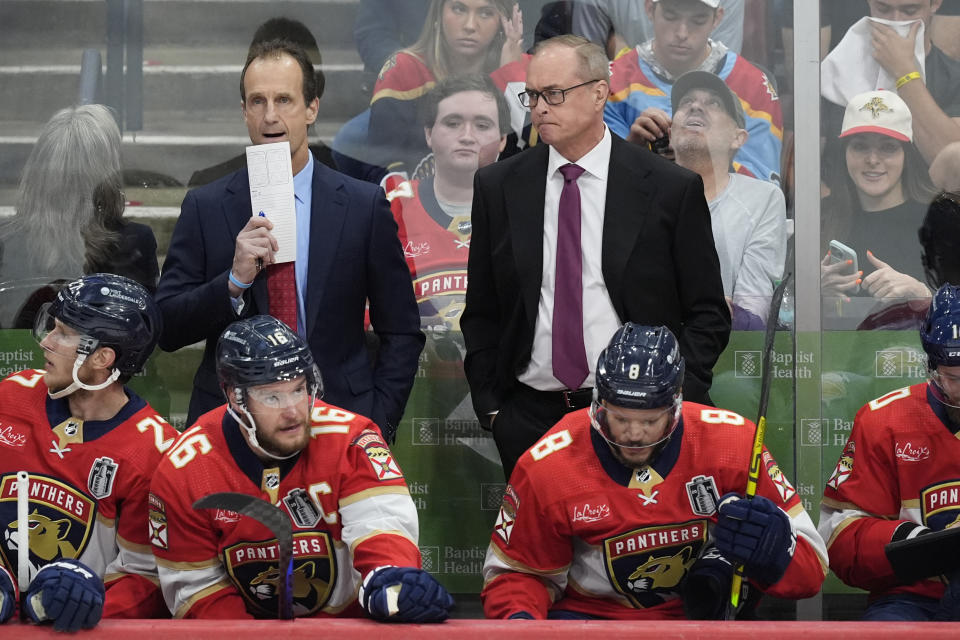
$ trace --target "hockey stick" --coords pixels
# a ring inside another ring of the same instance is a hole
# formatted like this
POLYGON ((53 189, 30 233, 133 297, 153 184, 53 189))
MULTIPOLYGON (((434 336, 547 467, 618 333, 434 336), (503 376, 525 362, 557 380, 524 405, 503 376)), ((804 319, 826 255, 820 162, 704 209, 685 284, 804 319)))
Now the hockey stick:
POLYGON ((265 501, 250 495, 232 492, 212 493, 197 500, 193 505, 193 509, 226 509, 253 518, 268 528, 278 540, 279 570, 280 579, 278 581, 279 619, 293 620, 293 602, 292 575, 293 543, 292 526, 289 517, 279 508, 265 501))
MULTIPOLYGON (((766 414, 772 379, 771 360, 778 316, 784 293, 793 274, 789 271, 774 291, 767 320, 762 358, 762 371, 761 388, 755 434, 751 456, 745 495, 748 500, 756 495, 766 424, 766 414)), ((730 604, 732 609, 730 617, 735 614, 739 606, 744 570, 743 564, 736 566, 731 585, 730 604)))
POLYGON ((16 476, 17 490, 17 510, 18 526, 17 575, 18 585, 21 595, 27 592, 30 580, 29 571, 29 556, 30 552, 29 539, 30 535, 29 516, 29 474, 25 471, 19 471, 16 476))

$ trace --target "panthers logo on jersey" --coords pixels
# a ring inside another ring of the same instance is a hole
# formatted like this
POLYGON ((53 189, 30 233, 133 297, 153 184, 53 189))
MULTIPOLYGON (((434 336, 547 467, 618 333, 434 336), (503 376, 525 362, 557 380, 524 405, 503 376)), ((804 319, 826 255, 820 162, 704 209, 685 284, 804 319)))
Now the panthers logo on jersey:
POLYGON ((604 555, 609 580, 616 590, 625 596, 634 607, 645 608, 656 606, 679 596, 679 587, 686 573, 696 560, 707 540, 707 525, 705 520, 694 520, 683 523, 642 528, 604 540, 604 555))
POLYGON ((23 544, 23 531, 29 531, 29 566, 31 579, 42 566, 63 558, 79 558, 87 546, 96 514, 96 506, 93 500, 75 487, 51 477, 31 474, 29 478, 30 492, 27 523, 20 523, 17 516, 17 482, 15 474, 6 474, 0 480, 0 525, 3 529, 3 538, 0 550, 5 566, 17 567, 17 556, 23 544))
MULTIPOLYGON (((229 575, 246 601, 248 609, 254 616, 272 618, 277 616, 280 575, 276 539, 258 542, 241 542, 224 549, 225 566, 229 575)), ((332 592, 336 577, 336 562, 330 535, 324 532, 308 532, 294 534, 293 567, 293 611, 296 616, 308 616, 320 610, 326 603, 332 592)))

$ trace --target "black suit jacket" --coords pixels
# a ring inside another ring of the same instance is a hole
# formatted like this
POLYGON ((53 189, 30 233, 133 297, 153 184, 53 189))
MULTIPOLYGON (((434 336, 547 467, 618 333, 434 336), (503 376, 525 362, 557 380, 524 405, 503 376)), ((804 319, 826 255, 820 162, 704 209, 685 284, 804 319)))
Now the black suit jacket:
MULTIPOLYGON (((401 417, 418 368, 418 359, 425 339, 420 330, 418 310, 394 220, 382 191, 375 185, 354 180, 316 162, 313 169, 310 247, 305 308, 307 340, 322 373, 326 401, 373 419, 390 439, 401 417), (368 298, 371 324, 380 341, 376 362, 372 364, 365 344, 364 315, 368 298)), ((196 375, 188 419, 191 425, 199 415, 225 402, 216 376, 215 349, 219 334, 236 319, 227 284, 237 236, 252 215, 247 170, 243 169, 205 186, 188 192, 183 202, 155 297, 165 317, 160 347, 169 351, 206 339, 204 357, 196 375)), ((265 270, 244 294, 243 317, 269 312, 265 270)))
MULTIPOLYGON (((677 336, 686 362, 685 399, 708 403, 713 366, 729 339, 730 315, 725 301, 709 213, 700 177, 612 134, 612 141, 602 239, 602 270, 605 284, 621 323, 631 321, 649 325, 667 325, 677 336)), ((497 410, 516 383, 516 378, 529 364, 541 287, 544 196, 549 146, 540 145, 478 171, 475 177, 466 307, 460 322, 467 348, 465 368, 476 412, 480 417, 497 410)))

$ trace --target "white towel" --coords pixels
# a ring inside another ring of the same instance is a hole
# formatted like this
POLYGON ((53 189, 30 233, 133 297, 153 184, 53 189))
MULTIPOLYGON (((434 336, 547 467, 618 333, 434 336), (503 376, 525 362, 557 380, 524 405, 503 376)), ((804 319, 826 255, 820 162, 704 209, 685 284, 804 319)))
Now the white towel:
MULTIPOLYGON (((821 61, 821 95, 829 101, 845 107, 851 98, 861 93, 881 89, 895 90, 896 78, 891 77, 879 64, 873 56, 873 46, 871 40, 871 21, 891 26, 901 36, 906 37, 915 21, 893 21, 868 17, 864 17, 852 26, 833 50, 821 61)), ((922 22, 917 32, 914 51, 921 77, 925 78, 924 27, 922 22)))

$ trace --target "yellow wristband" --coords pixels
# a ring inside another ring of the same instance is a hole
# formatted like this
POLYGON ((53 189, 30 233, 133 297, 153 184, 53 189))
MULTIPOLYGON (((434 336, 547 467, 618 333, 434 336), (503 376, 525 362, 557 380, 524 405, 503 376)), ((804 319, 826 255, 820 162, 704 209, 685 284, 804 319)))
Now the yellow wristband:
POLYGON ((913 71, 906 74, 901 77, 896 81, 895 86, 897 90, 911 81, 917 79, 921 79, 921 74, 917 71, 913 71))

